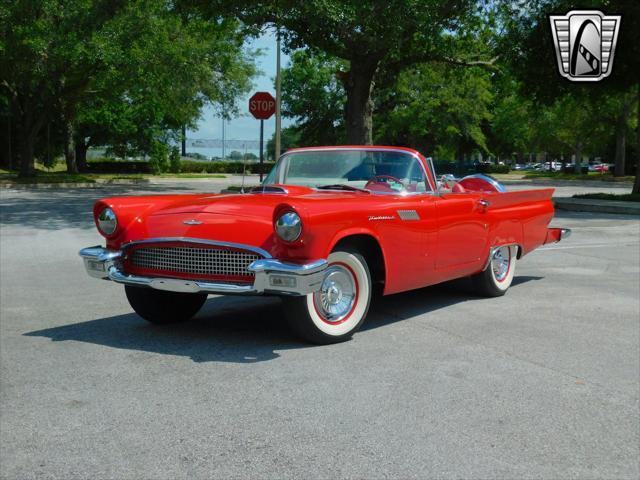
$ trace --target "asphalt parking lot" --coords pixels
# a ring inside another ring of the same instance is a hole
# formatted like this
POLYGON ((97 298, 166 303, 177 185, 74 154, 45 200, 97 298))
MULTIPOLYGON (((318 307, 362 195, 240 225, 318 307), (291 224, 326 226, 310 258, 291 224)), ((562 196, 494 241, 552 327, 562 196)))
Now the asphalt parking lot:
MULTIPOLYGON (((87 277, 77 252, 82 247, 102 243, 89 216, 93 200, 102 196, 132 192, 131 186, 97 189, 4 190, 0 192, 0 363, 0 473, 3 478, 428 478, 638 478, 640 474, 640 220, 631 216, 561 212, 552 224, 573 228, 572 238, 536 251, 518 263, 513 286, 505 297, 493 299, 476 298, 463 281, 387 297, 376 303, 363 330, 347 343, 316 348, 296 341, 285 328, 278 299, 211 297, 193 322, 164 328, 150 326, 130 311, 121 286, 87 277)), ((204 186, 194 183, 144 187, 151 192, 187 191, 204 186)))

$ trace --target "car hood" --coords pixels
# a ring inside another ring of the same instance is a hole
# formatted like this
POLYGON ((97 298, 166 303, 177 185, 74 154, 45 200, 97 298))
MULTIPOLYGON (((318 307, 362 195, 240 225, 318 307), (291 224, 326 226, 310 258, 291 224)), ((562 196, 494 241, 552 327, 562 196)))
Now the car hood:
POLYGON ((195 198, 187 198, 162 206, 150 214, 151 216, 181 214, 205 214, 228 215, 239 217, 257 217, 271 220, 274 208, 295 198, 314 193, 313 189, 302 187, 294 187, 296 191, 291 191, 291 187, 287 187, 286 193, 261 193, 239 194, 229 194, 202 196, 195 198))

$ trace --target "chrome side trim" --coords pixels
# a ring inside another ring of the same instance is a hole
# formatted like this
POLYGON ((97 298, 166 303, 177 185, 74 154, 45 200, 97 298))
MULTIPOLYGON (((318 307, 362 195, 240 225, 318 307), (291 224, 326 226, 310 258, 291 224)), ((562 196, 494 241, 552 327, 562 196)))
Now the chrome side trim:
POLYGON ((158 237, 137 241, 133 241, 123 245, 122 248, 124 253, 128 249, 134 246, 148 244, 168 242, 178 242, 194 244, 201 244, 246 250, 251 251, 258 254, 264 258, 273 258, 266 250, 254 246, 243 244, 228 242, 216 241, 187 237, 158 237))
POLYGON ((267 185, 261 185, 253 188, 248 193, 255 194, 288 194, 288 190, 284 188, 279 186, 267 185))
POLYGON ((401 220, 406 221, 413 221, 420 220, 420 217, 416 210, 397 210, 397 213, 401 220))

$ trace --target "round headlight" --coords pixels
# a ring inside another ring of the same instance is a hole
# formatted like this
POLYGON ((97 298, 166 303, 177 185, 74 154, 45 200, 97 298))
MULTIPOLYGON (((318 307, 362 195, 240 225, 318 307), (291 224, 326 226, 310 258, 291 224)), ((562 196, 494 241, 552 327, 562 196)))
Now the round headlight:
POLYGON ((98 226, 101 232, 106 235, 110 235, 114 233, 117 227, 117 219, 115 214, 112 209, 108 208, 104 208, 98 216, 98 226))
POLYGON ((275 227, 276 232, 281 239, 288 242, 292 242, 298 239, 302 231, 302 223, 298 214, 294 212, 290 211, 283 214, 277 219, 275 227))

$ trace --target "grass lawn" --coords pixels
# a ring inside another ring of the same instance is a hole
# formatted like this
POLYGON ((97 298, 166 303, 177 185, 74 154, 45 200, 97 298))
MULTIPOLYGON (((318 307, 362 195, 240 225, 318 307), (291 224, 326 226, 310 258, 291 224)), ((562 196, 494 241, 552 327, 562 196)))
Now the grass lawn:
POLYGON ((621 194, 599 193, 588 193, 586 194, 579 194, 573 195, 573 198, 596 199, 601 200, 631 201, 632 202, 640 202, 640 194, 621 194))
POLYGON ((615 177, 609 173, 590 172, 587 174, 578 174, 555 172, 540 172, 536 171, 534 172, 525 172, 523 178, 532 179, 542 178, 545 179, 576 180, 604 181, 623 182, 633 182, 635 177, 629 176, 615 177))

